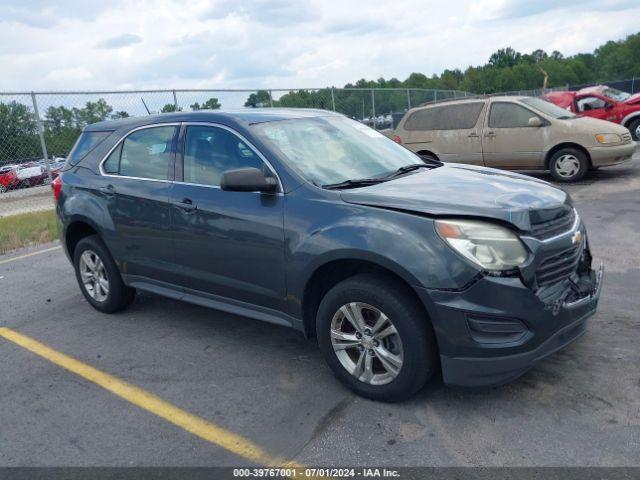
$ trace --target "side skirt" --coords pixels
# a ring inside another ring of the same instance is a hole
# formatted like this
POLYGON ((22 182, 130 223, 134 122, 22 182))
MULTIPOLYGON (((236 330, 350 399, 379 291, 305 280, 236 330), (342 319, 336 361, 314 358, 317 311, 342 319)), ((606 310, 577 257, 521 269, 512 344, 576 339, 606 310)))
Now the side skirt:
POLYGON ((139 276, 122 274, 123 281, 128 286, 148 292, 229 313, 296 329, 304 332, 302 321, 283 312, 236 300, 178 286, 173 284, 162 282, 139 276))

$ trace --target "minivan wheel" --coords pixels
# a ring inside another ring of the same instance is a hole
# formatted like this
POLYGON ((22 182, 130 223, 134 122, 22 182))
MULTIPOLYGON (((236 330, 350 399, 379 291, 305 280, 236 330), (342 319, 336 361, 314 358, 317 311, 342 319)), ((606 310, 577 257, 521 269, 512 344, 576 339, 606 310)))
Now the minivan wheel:
POLYGON ((562 148, 553 154, 549 162, 549 169, 552 176, 556 181, 567 182, 577 181, 583 178, 589 169, 589 162, 587 156, 579 150, 571 148, 562 148))
POLYGON ((338 378, 356 393, 371 399, 385 401, 399 401, 407 399, 423 387, 434 373, 436 364, 436 344, 433 331, 424 311, 407 289, 392 278, 380 275, 362 274, 344 280, 332 288, 321 301, 316 320, 317 335, 320 348, 328 364, 338 378))
POLYGON ((633 140, 638 141, 640 141, 640 119, 636 119, 628 124, 628 128, 632 136, 633 140))
POLYGON ((135 289, 126 286, 123 281, 115 263, 103 242, 95 234, 81 239, 75 247, 74 256, 74 265, 79 286, 86 300, 96 309, 105 313, 113 313, 123 309, 132 303, 135 297, 135 289))

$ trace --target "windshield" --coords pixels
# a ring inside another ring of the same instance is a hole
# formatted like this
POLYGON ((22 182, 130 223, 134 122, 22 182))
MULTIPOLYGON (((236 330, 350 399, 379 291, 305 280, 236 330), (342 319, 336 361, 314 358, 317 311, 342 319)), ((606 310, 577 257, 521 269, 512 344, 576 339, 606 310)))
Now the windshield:
POLYGON ((320 186, 335 184, 349 180, 383 177, 391 174, 402 167, 422 162, 421 158, 388 138, 367 126, 344 117, 330 116, 267 122, 252 126, 264 140, 282 153, 293 167, 298 169, 307 179, 320 186))
POLYGON ((609 87, 603 88, 603 95, 618 101, 623 102, 630 98, 631 94, 609 87))
POLYGON ((547 115, 557 119, 568 119, 573 118, 576 116, 568 110, 560 107, 550 102, 543 100, 539 98, 531 97, 527 97, 520 100, 520 101, 525 104, 547 115))

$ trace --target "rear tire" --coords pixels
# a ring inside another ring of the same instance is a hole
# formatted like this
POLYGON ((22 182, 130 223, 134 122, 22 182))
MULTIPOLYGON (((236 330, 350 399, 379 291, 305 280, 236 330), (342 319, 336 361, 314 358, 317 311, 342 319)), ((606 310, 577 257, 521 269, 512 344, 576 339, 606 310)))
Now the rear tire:
POLYGON ((105 245, 97 235, 91 235, 81 239, 75 247, 74 256, 74 264, 77 280, 84 297, 95 309, 104 313, 113 313, 121 310, 132 304, 136 293, 135 289, 125 286, 116 264, 105 245))
POLYGON ((568 147, 562 148, 553 154, 549 161, 549 170, 552 176, 556 181, 563 182, 572 182, 580 180, 585 176, 590 167, 590 163, 585 153, 577 149, 568 147))
POLYGON ((437 347, 432 327, 422 307, 407 288, 392 278, 380 275, 364 274, 346 279, 332 288, 321 301, 317 315, 316 323, 318 342, 326 361, 337 377, 347 386, 359 395, 375 400, 390 402, 406 400, 420 390, 432 376, 437 364, 437 347), (354 325, 363 321, 359 329, 354 325))
POLYGON ((632 136, 633 140, 638 141, 640 141, 640 119, 632 120, 628 125, 627 129, 628 128, 632 136))

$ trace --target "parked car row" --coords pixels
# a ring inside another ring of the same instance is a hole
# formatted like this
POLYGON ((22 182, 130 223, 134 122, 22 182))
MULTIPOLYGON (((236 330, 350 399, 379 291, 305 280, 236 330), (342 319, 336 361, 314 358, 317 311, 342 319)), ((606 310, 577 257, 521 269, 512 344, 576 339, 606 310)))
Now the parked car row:
MULTIPOLYGON (((8 165, 0 167, 0 194, 12 189, 25 188, 45 184, 48 179, 47 171, 44 160, 39 161, 35 161, 18 164, 8 165)), ((53 179, 57 176, 64 165, 66 159, 57 157, 50 164, 51 173, 53 179)))
MULTIPOLYGON (((612 107, 611 111, 620 111, 617 117, 624 126, 587 115, 576 115, 572 111, 540 98, 517 96, 498 96, 496 97, 467 99, 423 106, 409 110, 400 122, 393 138, 410 150, 428 158, 448 162, 472 164, 511 170, 548 170, 556 181, 567 182, 580 180, 590 170, 621 163, 630 159, 637 148, 627 127, 635 128, 637 119, 621 107, 612 107)), ((585 97, 578 95, 571 105, 579 105, 585 97)), ((573 95, 573 92, 560 92, 564 95, 573 95)))

